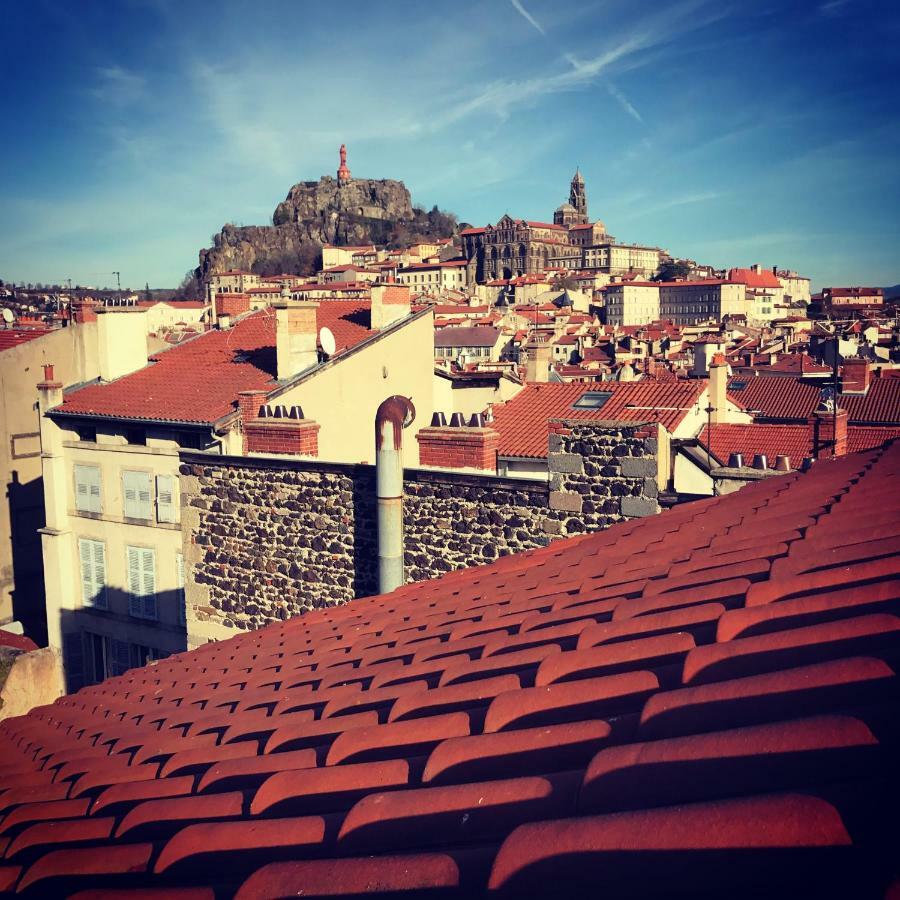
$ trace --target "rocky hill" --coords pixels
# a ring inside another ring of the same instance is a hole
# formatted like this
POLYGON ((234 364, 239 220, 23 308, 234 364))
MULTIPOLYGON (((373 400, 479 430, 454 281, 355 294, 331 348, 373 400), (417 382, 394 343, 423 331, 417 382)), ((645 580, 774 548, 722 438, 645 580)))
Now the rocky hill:
POLYGON ((417 239, 453 236, 456 230, 456 218, 435 208, 429 212, 413 207, 409 191, 402 182, 393 180, 352 179, 340 181, 327 175, 316 182, 302 182, 294 185, 274 212, 272 226, 238 226, 228 223, 214 238, 214 246, 200 251, 200 264, 196 274, 200 280, 234 267, 266 274, 282 272, 310 272, 314 270, 322 245, 359 245, 372 244, 402 246, 417 239))

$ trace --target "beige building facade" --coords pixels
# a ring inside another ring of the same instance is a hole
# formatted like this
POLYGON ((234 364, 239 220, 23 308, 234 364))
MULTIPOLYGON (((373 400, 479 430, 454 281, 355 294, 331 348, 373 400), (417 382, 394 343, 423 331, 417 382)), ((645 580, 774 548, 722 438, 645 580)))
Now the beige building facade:
POLYGON ((605 290, 606 306, 606 324, 625 326, 648 324, 660 319, 660 290, 658 284, 648 283, 625 282, 608 285, 605 290))
POLYGON ((690 325, 710 321, 719 322, 727 315, 749 315, 751 311, 744 283, 716 280, 703 281, 663 282, 659 283, 660 303, 660 319, 671 321, 677 325, 690 325))
MULTIPOLYGON (((153 391, 146 380, 159 363, 146 366, 146 344, 140 346, 141 311, 110 316, 106 328, 101 315, 98 356, 105 360, 102 379, 122 405, 120 413, 90 414, 91 403, 65 405, 61 383, 47 380, 40 387, 43 476, 46 484, 45 525, 41 533, 46 581, 49 644, 62 652, 70 690, 195 645, 234 634, 225 625, 202 614, 202 588, 191 584, 192 555, 201 551, 182 540, 182 516, 194 514, 180 505, 180 450, 233 455, 310 455, 323 460, 348 463, 375 462, 374 419, 378 405, 392 393, 411 397, 418 414, 405 445, 404 464, 418 464, 414 430, 429 423, 433 410, 432 310, 411 314, 406 289, 375 290, 376 304, 370 311, 371 328, 358 332, 356 342, 330 358, 318 349, 317 303, 281 300, 274 310, 248 314, 268 318, 278 377, 246 393, 236 389, 232 411, 208 421, 166 422, 142 416, 140 399, 153 391), (255 417, 259 409, 290 411, 293 418, 267 420, 255 417), (312 442, 282 447, 283 436, 303 432, 312 442)), ((230 339, 222 330, 198 337, 195 341, 230 339)), ((334 318, 337 304, 323 304, 334 318)), ((241 354, 238 331, 234 351, 241 354)), ((186 390, 192 379, 185 370, 186 390)))

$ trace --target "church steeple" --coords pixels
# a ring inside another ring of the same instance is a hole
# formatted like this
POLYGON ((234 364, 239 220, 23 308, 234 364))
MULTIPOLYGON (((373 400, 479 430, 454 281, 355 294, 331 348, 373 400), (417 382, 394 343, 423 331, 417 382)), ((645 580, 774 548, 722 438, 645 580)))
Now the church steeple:
POLYGON ((580 172, 580 169, 576 168, 576 172, 571 181, 569 203, 575 210, 577 214, 577 224, 584 224, 588 222, 588 216, 586 192, 584 179, 580 172))

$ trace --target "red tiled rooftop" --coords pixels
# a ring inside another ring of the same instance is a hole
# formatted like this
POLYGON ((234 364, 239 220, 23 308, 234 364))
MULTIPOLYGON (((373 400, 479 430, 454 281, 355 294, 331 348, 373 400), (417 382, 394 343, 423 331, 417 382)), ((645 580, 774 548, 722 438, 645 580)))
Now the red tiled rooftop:
POLYGON ((493 427, 500 435, 498 450, 501 456, 545 458, 548 452, 549 423, 550 419, 569 418, 595 420, 616 420, 638 422, 661 422, 671 433, 698 401, 707 381, 696 380, 691 382, 663 383, 652 381, 555 384, 529 384, 507 403, 495 406, 493 427), (611 395, 601 408, 581 408, 573 406, 585 392, 605 392, 611 395))
MULTIPOLYGON (((752 461, 754 454, 765 454, 772 466, 777 455, 789 456, 793 467, 798 467, 803 459, 813 456, 814 442, 810 425, 748 424, 724 423, 712 426, 711 446, 708 427, 704 426, 698 438, 704 447, 709 447, 713 454, 723 463, 727 462, 730 453, 741 452, 747 465, 752 461)), ((900 437, 900 427, 852 426, 848 426, 848 452, 857 452, 879 447, 885 443, 900 437)))
POLYGON ((0 352, 24 344, 51 332, 54 329, 39 327, 33 328, 20 328, 4 329, 0 330, 0 352))
POLYGON ((900 444, 757 483, 726 497, 712 498, 399 590, 293 619, 160 661, 0 723, 0 890, 40 896, 217 898, 310 897, 750 897, 885 898, 896 888, 896 776, 898 703, 900 506, 886 502, 900 483, 900 444))
POLYGON ((759 287, 780 289, 782 286, 777 276, 770 270, 764 270, 757 272, 748 268, 731 268, 728 273, 728 279, 732 281, 742 282, 749 287, 759 287))
MULTIPOLYGON (((66 394, 62 405, 56 408, 57 412, 179 422, 213 422, 234 410, 239 391, 275 387, 276 364, 275 343, 275 312, 267 308, 242 318, 231 329, 210 331, 163 352, 151 356, 148 366, 108 384, 92 384, 66 394)), ((370 306, 368 302, 346 301, 328 301, 317 308, 318 327, 327 326, 335 336, 338 354, 370 336, 370 306)))
MULTIPOLYGON (((752 374, 738 374, 729 379, 728 398, 743 408, 755 412, 758 418, 791 421, 807 420, 819 403, 822 385, 787 377, 757 377, 752 374), (745 385, 737 390, 739 384, 745 385)), ((843 394, 839 396, 838 405, 847 411, 851 424, 881 425, 900 425, 900 379, 888 378, 873 378, 865 394, 843 394)))

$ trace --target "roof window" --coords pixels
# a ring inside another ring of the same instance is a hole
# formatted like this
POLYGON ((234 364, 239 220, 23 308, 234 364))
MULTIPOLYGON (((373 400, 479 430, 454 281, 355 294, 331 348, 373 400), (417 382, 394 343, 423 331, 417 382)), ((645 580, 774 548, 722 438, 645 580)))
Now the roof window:
POLYGON ((584 409, 601 409, 612 396, 612 393, 608 392, 588 391, 581 395, 573 405, 573 408, 584 409))
POLYGON ((738 392, 743 390, 747 387, 747 382, 742 380, 732 380, 728 386, 728 390, 734 392, 738 392))

